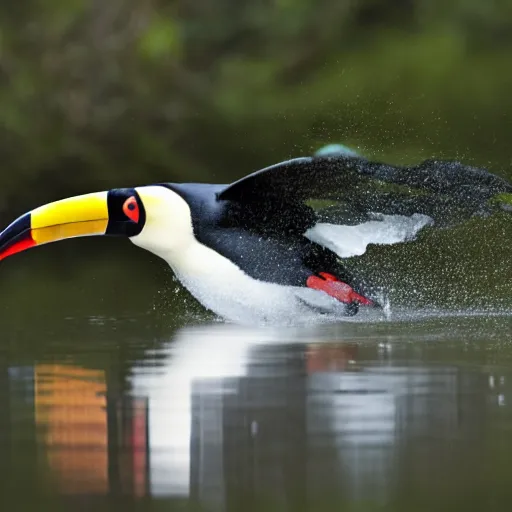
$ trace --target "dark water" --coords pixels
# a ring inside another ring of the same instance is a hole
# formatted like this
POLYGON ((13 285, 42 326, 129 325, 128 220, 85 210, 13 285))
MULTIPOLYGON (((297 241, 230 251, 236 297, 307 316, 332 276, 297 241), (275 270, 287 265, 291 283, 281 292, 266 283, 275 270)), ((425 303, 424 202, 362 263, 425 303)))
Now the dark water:
POLYGON ((174 292, 171 276, 156 269, 154 276, 178 302, 166 304, 152 286, 134 288, 131 280, 110 271, 110 281, 83 274, 81 278, 35 280, 36 268, 16 274, 12 263, 12 280, 18 279, 20 289, 4 280, 3 330, 0 345, 0 480, 1 510, 86 510, 337 511, 510 510, 512 495, 512 318, 504 314, 414 315, 375 324, 352 323, 304 329, 253 329, 227 325, 196 314, 176 313, 185 298, 174 292))

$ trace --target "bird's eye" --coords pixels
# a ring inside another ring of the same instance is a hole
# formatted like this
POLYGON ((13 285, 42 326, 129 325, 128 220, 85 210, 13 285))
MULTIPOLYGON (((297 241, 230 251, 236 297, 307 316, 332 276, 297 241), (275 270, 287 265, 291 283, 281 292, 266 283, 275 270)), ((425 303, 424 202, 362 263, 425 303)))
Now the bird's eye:
POLYGON ((136 198, 132 196, 126 200, 123 205, 123 213, 131 220, 138 224, 140 215, 139 208, 136 198))

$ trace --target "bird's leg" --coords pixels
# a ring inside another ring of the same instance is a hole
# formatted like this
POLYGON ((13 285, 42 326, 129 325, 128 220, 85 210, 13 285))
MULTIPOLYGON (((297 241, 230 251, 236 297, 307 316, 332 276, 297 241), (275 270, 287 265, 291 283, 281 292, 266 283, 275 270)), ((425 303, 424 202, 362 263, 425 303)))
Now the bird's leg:
POLYGON ((350 304, 356 302, 363 305, 369 306, 373 305, 373 301, 355 292, 353 288, 333 275, 325 272, 320 272, 319 276, 313 275, 308 278, 306 283, 307 287, 322 291, 343 303, 350 304))

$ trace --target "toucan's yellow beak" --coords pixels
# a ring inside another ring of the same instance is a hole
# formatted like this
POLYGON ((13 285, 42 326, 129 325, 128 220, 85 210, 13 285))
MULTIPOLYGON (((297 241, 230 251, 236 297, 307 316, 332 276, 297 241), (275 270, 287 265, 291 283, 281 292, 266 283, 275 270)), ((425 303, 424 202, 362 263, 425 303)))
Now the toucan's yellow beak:
POLYGON ((0 235, 0 260, 6 257, 31 247, 69 238, 105 234, 109 220, 108 203, 107 199, 108 191, 78 196, 54 202, 40 207, 20 217, 8 226, 0 235))

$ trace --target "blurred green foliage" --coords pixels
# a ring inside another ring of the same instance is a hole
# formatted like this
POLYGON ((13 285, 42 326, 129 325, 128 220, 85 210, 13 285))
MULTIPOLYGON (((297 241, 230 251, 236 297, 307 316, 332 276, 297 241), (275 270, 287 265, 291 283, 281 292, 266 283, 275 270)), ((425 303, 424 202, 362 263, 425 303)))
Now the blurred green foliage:
POLYGON ((161 181, 228 181, 279 160, 311 153, 325 143, 342 142, 363 151, 367 156, 399 163, 411 162, 432 156, 461 159, 510 177, 510 130, 512 126, 512 71, 509 63, 512 47, 512 3, 503 1, 457 0, 355 0, 340 2, 321 0, 204 1, 126 0, 30 0, 0 4, 0 153, 2 160, 2 203, 0 214, 4 220, 41 202, 87 191, 161 181))

